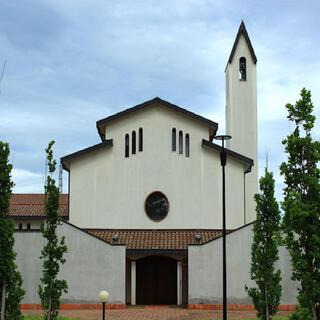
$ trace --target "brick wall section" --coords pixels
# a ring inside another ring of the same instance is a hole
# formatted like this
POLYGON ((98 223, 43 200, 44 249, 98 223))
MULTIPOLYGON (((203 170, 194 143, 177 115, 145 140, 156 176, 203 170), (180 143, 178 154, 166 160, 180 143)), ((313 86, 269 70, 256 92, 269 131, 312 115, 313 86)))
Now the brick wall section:
MULTIPOLYGON (((100 303, 96 303, 98 304, 61 304, 60 306, 60 310, 101 310, 102 308, 102 304, 100 303)), ((41 305, 39 304, 21 304, 20 306, 22 310, 41 310, 41 305)), ((123 304, 106 304, 106 309, 125 309, 127 305, 123 304)))
MULTIPOLYGON (((188 309, 197 310, 221 310, 223 309, 223 305, 219 304, 188 304, 188 309)), ((227 310, 240 310, 242 311, 249 310, 247 311, 254 310, 254 306, 249 304, 228 304, 227 310)), ((297 305, 289 304, 287 305, 280 305, 277 310, 284 311, 292 311, 296 310, 297 305)))

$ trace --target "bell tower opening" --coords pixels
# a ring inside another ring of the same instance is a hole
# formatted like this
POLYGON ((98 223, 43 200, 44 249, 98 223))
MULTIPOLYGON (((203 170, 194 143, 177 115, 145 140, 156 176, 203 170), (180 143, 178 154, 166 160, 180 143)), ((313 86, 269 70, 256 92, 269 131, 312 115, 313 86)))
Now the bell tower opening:
POLYGON ((247 80, 246 63, 246 59, 245 57, 241 57, 239 60, 239 78, 241 81, 245 81, 247 80))

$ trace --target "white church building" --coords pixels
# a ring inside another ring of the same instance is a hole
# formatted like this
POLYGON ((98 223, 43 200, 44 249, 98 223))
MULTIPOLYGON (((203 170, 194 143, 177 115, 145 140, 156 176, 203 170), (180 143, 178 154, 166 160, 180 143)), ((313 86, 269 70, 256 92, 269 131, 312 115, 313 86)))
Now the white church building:
MULTIPOLYGON (((222 260, 221 256, 222 202, 222 183, 220 157, 221 146, 214 140, 215 134, 220 134, 217 123, 158 97, 97 121, 96 126, 101 143, 62 157, 61 162, 69 177, 69 194, 61 195, 60 212, 63 221, 58 234, 65 235, 68 248, 67 261, 61 270, 61 276, 69 283, 69 291, 62 299, 63 304, 95 305, 100 290, 105 289, 110 292, 111 304, 115 307, 124 307, 128 305, 187 305, 191 308, 202 306, 214 307, 222 302, 222 260)), ((240 26, 225 69, 226 83, 226 134, 233 136, 227 146, 226 187, 228 290, 228 303, 238 306, 252 304, 243 287, 250 284, 250 251, 252 240, 252 223, 255 219, 255 204, 253 196, 258 191, 257 138, 257 82, 256 73, 257 59, 243 21, 240 26)), ((11 214, 16 222, 16 239, 17 263, 23 274, 26 293, 23 303, 26 308, 39 304, 37 289, 41 272, 40 251, 43 243, 38 225, 44 220, 44 195, 14 194, 11 200, 11 214)), ((290 262, 285 250, 281 248, 280 268, 284 271, 282 305, 295 305, 296 284, 290 281, 290 262)))

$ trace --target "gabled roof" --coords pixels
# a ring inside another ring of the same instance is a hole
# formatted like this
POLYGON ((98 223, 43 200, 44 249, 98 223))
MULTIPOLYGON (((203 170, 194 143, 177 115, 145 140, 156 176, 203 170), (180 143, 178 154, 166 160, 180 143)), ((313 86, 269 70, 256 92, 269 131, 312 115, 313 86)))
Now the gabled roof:
POLYGON ((100 143, 86 148, 81 150, 65 156, 60 159, 60 161, 62 165, 65 170, 69 170, 69 164, 71 160, 75 159, 92 152, 98 150, 107 146, 113 146, 113 140, 111 139, 107 139, 109 140, 104 140, 100 143))
POLYGON ((218 128, 218 123, 217 123, 185 109, 179 106, 173 104, 158 97, 156 97, 153 99, 145 102, 117 113, 105 118, 100 120, 96 122, 96 126, 100 136, 103 141, 104 139, 104 129, 107 123, 111 121, 134 112, 150 106, 154 104, 159 104, 174 111, 182 113, 187 116, 205 123, 209 128, 213 128, 215 132, 218 128))
POLYGON ((247 44, 252 58, 254 63, 256 64, 257 60, 254 50, 252 45, 247 31, 244 23, 243 20, 242 20, 234 43, 228 61, 228 63, 231 63, 233 59, 238 43, 240 39, 241 35, 243 35, 245 39, 247 44))
MULTIPOLYGON (((41 220, 45 218, 45 194, 12 194, 10 201, 10 215, 13 219, 17 220, 22 219, 41 219, 41 220)), ((68 194, 60 194, 59 215, 64 218, 68 218, 68 204, 69 200, 68 198, 68 194)))

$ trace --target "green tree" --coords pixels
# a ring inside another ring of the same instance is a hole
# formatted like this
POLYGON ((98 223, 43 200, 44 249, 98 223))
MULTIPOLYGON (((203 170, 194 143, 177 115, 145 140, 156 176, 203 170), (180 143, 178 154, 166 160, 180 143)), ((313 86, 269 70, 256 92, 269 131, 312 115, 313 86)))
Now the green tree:
POLYGON ((260 193, 255 195, 257 218, 253 227, 253 243, 251 249, 251 279, 255 281, 257 287, 251 288, 245 288, 252 299, 259 319, 266 320, 272 319, 272 316, 276 313, 278 305, 280 304, 281 292, 281 279, 280 270, 275 271, 275 264, 278 259, 278 251, 280 220, 280 212, 279 207, 274 195, 274 187, 275 183, 273 178, 273 174, 266 169, 264 176, 260 178, 260 193))
POLYGON ((298 297, 299 302, 302 307, 309 309, 314 320, 319 319, 320 315, 320 197, 320 171, 318 167, 320 156, 320 143, 312 138, 311 132, 314 126, 315 120, 313 113, 313 104, 311 98, 311 92, 303 88, 301 91, 301 97, 294 105, 290 104, 285 105, 288 111, 288 118, 294 125, 294 130, 282 142, 285 146, 285 151, 287 155, 287 161, 282 163, 280 167, 281 173, 284 177, 285 186, 284 191, 284 199, 282 206, 284 213, 283 223, 284 237, 285 244, 291 256, 293 272, 292 278, 300 282, 298 297))
POLYGON ((60 297, 64 291, 66 294, 68 288, 66 280, 57 279, 60 268, 60 264, 64 264, 65 260, 63 256, 67 251, 67 247, 65 244, 65 238, 63 237, 59 240, 56 232, 57 226, 61 223, 58 215, 59 205, 59 188, 55 185, 55 181, 52 176, 56 168, 56 162, 53 158, 53 154, 52 147, 55 141, 51 141, 46 149, 48 171, 48 175, 46 179, 45 190, 46 197, 45 204, 46 221, 41 227, 42 234, 46 242, 41 252, 40 258, 43 259, 43 272, 40 285, 38 290, 44 312, 44 318, 50 320, 54 320, 58 319, 60 303, 60 297))
POLYGON ((9 203, 12 191, 13 183, 11 180, 11 174, 12 166, 9 162, 10 149, 8 144, 0 141, 0 289, 1 303, 0 307, 1 313, 1 320, 17 320, 22 319, 22 316, 19 305, 24 295, 24 291, 21 287, 22 283, 22 279, 15 262, 16 254, 14 251, 14 224, 9 213, 9 203))

